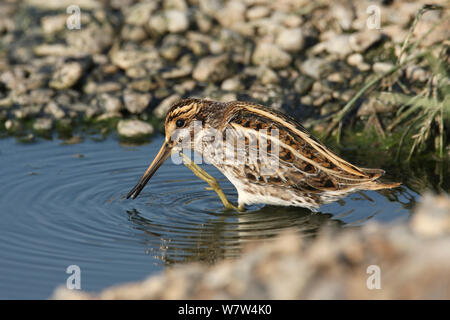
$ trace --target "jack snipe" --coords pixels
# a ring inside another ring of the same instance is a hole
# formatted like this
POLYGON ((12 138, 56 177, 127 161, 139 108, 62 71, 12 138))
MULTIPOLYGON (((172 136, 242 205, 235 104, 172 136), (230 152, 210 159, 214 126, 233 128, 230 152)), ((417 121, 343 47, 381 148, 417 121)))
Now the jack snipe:
POLYGON ((370 169, 360 168, 342 159, 328 149, 307 131, 301 124, 291 117, 257 104, 237 101, 225 103, 196 99, 186 99, 178 102, 168 111, 165 121, 165 141, 157 155, 135 187, 126 196, 136 198, 154 173, 172 153, 177 152, 183 155, 185 165, 191 169, 197 176, 205 181, 217 192, 225 207, 243 210, 245 204, 261 203, 277 205, 305 207, 314 210, 320 205, 334 201, 352 192, 360 190, 374 190, 397 187, 400 183, 385 184, 376 180, 385 172, 380 169, 370 169), (188 157, 180 153, 184 149, 191 149, 202 155, 204 160, 212 164, 222 172, 237 189, 239 208, 234 207, 227 199, 216 180, 204 171, 188 157))

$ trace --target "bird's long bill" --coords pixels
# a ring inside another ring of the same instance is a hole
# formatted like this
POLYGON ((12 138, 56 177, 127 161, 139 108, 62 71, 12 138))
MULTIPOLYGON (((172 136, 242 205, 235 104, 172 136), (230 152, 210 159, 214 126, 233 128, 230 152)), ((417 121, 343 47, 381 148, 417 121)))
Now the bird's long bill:
POLYGON ((131 197, 134 199, 138 196, 147 183, 160 166, 164 163, 171 153, 172 147, 170 147, 166 141, 164 143, 156 156, 144 174, 134 188, 127 194, 127 199, 131 197))

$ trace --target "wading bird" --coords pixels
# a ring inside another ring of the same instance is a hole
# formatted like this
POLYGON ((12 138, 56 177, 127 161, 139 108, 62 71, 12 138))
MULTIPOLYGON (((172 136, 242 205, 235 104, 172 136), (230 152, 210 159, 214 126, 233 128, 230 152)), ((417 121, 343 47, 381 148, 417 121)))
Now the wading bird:
POLYGON ((313 136, 297 121, 291 117, 258 104, 238 101, 224 103, 198 99, 184 99, 173 105, 167 113, 165 121, 165 140, 160 150, 135 187, 128 193, 127 198, 136 198, 156 171, 172 153, 179 152, 184 158, 184 164, 200 178, 208 183, 212 190, 216 191, 226 208, 242 211, 246 205, 257 203, 286 206, 297 206, 316 210, 320 205, 334 201, 352 192, 360 190, 374 190, 397 187, 400 183, 385 184, 376 180, 385 172, 380 169, 372 169, 360 168, 344 160, 332 152, 313 136), (205 160, 213 165, 226 176, 238 191, 238 208, 227 200, 216 179, 209 175, 181 151, 187 148, 193 150, 202 155, 205 160), (192 124, 201 123, 200 127, 192 124))

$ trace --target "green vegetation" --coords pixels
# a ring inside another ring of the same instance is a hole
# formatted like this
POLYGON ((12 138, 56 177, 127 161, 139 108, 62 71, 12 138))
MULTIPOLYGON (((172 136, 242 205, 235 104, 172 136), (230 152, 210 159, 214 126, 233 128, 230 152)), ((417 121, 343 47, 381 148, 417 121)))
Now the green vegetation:
MULTIPOLYGON (((362 97, 370 92, 376 92, 375 98, 386 104, 392 104, 396 109, 395 116, 392 122, 386 129, 391 135, 389 141, 393 142, 392 137, 398 136, 397 152, 397 159, 405 146, 409 145, 408 161, 414 153, 435 152, 441 159, 446 156, 445 149, 447 145, 446 136, 449 127, 450 91, 449 70, 450 50, 448 44, 441 43, 425 48, 419 49, 419 46, 428 35, 441 23, 448 19, 448 15, 445 15, 422 36, 415 41, 411 41, 411 37, 417 24, 424 12, 431 10, 442 10, 440 6, 426 5, 417 13, 402 47, 396 63, 391 69, 384 73, 370 78, 348 103, 336 114, 332 116, 331 122, 323 137, 327 137, 335 130, 338 144, 340 143, 344 118, 357 106, 356 102, 362 97), (403 83, 400 71, 404 71, 407 66, 412 63, 419 64, 430 72, 430 76, 418 94, 411 94, 412 90, 408 89, 403 83), (389 83, 390 90, 395 84, 399 92, 384 91, 382 81, 389 83), (397 135, 400 130, 404 130, 401 135, 397 135)), ((382 132, 381 136, 385 139, 384 129, 378 126, 382 132)))

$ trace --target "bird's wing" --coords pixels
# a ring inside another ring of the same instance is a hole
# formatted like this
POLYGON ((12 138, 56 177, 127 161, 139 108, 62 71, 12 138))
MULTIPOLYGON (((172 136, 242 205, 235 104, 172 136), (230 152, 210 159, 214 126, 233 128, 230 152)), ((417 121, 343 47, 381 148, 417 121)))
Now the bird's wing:
MULTIPOLYGON (((293 118, 258 105, 245 103, 241 105, 236 105, 228 115, 227 121, 224 127, 227 136, 245 140, 244 146, 234 143, 235 151, 246 154, 246 163, 236 166, 235 170, 240 170, 239 174, 254 183, 261 184, 281 185, 312 192, 327 190, 329 191, 350 189, 365 184, 369 184, 383 174, 384 170, 359 168, 340 158, 321 143, 293 118), (257 157, 255 162, 250 155, 258 154, 261 148, 267 150, 266 157, 257 157)), ((232 146, 228 142, 228 147, 232 146)))

